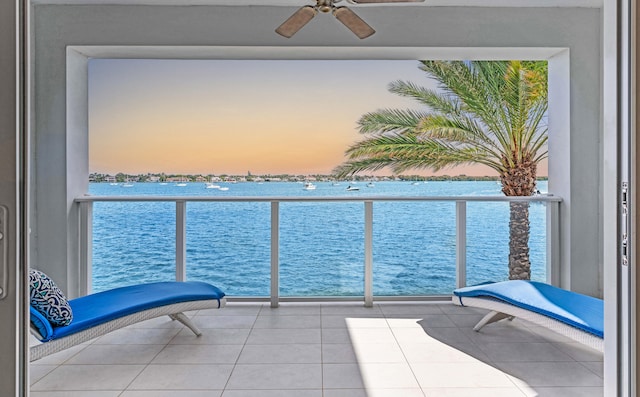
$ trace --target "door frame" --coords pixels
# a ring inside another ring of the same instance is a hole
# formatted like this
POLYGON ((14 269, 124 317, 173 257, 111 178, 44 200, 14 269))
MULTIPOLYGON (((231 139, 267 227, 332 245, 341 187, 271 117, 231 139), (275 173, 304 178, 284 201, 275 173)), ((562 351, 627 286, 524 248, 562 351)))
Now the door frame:
POLYGON ((605 321, 604 396, 634 396, 637 390, 636 337, 638 331, 635 325, 637 316, 636 299, 637 284, 635 247, 638 243, 636 209, 640 203, 637 197, 636 153, 639 149, 635 138, 637 106, 636 96, 638 71, 635 58, 638 51, 636 36, 637 11, 634 0, 618 0, 614 2, 605 2, 603 9, 603 128, 603 246, 603 266, 605 321))
POLYGON ((25 232, 26 218, 26 137, 26 83, 27 79, 26 44, 26 21, 27 0, 0 1, 0 84, 0 289, 0 358, 0 396, 28 396, 28 338, 27 329, 28 315, 26 295, 26 236, 25 232))

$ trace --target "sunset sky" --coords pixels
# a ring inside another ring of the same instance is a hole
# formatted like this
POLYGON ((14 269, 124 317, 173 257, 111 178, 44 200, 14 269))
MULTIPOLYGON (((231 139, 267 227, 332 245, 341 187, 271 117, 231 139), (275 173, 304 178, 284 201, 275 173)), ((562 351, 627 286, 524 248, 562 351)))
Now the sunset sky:
MULTIPOLYGON (((250 171, 253 175, 274 174, 330 174, 333 168, 345 160, 344 153, 346 148, 363 137, 357 132, 356 121, 365 113, 384 108, 403 108, 417 107, 416 103, 387 92, 388 83, 398 79, 410 81, 432 89, 436 86, 418 67, 418 61, 344 60, 117 60, 94 59, 89 64, 89 159, 91 172, 115 173, 222 174, 243 175, 250 171)), ((460 167, 442 171, 437 174, 495 175, 489 168, 460 167)), ((426 171, 406 172, 432 176, 426 171)), ((539 175, 546 175, 546 169, 541 169, 539 175)), ((377 174, 392 175, 388 170, 377 174)))

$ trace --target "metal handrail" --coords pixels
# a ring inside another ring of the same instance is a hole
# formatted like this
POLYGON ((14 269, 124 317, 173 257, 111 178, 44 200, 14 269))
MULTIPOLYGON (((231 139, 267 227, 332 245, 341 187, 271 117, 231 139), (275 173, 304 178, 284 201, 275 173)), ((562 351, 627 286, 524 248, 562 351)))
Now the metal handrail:
POLYGON ((178 201, 193 202, 306 202, 327 202, 342 201, 361 202, 370 201, 372 202, 381 201, 464 201, 468 202, 472 201, 523 202, 562 202, 562 198, 551 194, 543 194, 532 196, 325 196, 312 197, 306 196, 227 196, 221 197, 213 196, 102 196, 86 195, 75 199, 76 203, 91 202, 120 202, 124 201, 135 202, 153 201, 154 202, 174 202, 178 201))

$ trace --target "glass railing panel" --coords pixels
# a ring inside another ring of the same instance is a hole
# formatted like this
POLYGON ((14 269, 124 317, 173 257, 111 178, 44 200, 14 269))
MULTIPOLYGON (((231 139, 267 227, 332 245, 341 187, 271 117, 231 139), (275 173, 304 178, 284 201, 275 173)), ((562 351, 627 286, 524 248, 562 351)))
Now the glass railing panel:
POLYGON ((93 209, 93 251, 92 255, 93 269, 92 291, 97 292, 117 287, 148 282, 175 280, 175 203, 171 202, 95 202, 93 209))
POLYGON ((263 202, 188 202, 187 207, 186 236, 187 280, 196 280, 208 282, 220 287, 229 295, 238 296, 270 296, 270 204, 263 202))
MULTIPOLYGON (((506 202, 482 202, 468 201, 467 206, 467 254, 466 258, 467 266, 467 277, 466 284, 471 285, 491 281, 501 281, 509 279, 509 238, 510 204, 506 202)), ((546 280, 546 219, 545 204, 534 202, 529 204, 529 221, 530 225, 529 252, 532 274, 532 279, 542 281, 546 280)))
POLYGON ((530 250, 530 258, 532 269, 531 279, 535 281, 546 282, 548 277, 547 270, 547 206, 556 205, 556 203, 550 203, 538 202, 532 201, 529 208, 530 216, 530 238, 529 242, 530 250))
POLYGON ((455 288, 456 251, 455 202, 441 202, 437 201, 423 202, 378 202, 374 203, 373 230, 373 296, 408 296, 448 294, 455 288))
POLYGON ((472 285, 488 281, 500 281, 508 279, 509 231, 509 202, 467 202, 467 220, 466 224, 467 230, 466 238, 467 242, 467 253, 466 257, 467 271, 466 285, 472 285))
POLYGON ((339 203, 326 203, 317 202, 309 203, 288 202, 280 204, 280 296, 363 296, 364 258, 363 254, 364 208, 362 203, 343 202, 339 203))

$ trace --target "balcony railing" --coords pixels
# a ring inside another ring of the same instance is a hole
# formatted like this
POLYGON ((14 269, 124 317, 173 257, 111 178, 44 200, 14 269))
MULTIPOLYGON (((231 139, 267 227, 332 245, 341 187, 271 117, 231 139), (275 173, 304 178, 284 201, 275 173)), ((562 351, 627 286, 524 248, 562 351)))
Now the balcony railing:
MULTIPOLYGON (((455 241, 456 287, 465 286, 467 278, 467 203, 472 202, 534 202, 543 203, 546 207, 546 282, 558 285, 560 274, 559 210, 562 199, 552 195, 540 195, 530 197, 479 196, 448 196, 390 197, 373 196, 369 197, 257 197, 143 196, 83 196, 75 200, 79 211, 79 231, 81 295, 91 292, 92 274, 93 205, 97 202, 175 202, 175 278, 179 281, 186 280, 187 250, 187 203, 197 202, 270 203, 270 293, 269 300, 272 307, 277 307, 280 300, 289 299, 280 297, 280 203, 303 203, 316 202, 327 203, 358 202, 363 204, 364 232, 364 306, 371 306, 373 302, 373 202, 455 202, 455 241)), ((305 300, 305 296, 297 299, 305 300)))

